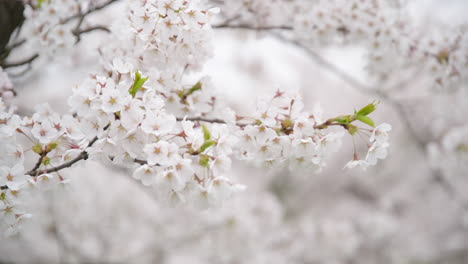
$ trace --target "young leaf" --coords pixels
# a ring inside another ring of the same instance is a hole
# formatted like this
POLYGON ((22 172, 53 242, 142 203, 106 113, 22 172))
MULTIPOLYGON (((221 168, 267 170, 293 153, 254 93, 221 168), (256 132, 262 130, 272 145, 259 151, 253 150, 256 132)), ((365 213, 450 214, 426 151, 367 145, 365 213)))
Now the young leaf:
POLYGON ((206 167, 204 168, 208 167, 208 165, 210 158, 208 155, 202 155, 204 154, 200 155, 199 164, 200 165, 203 167, 206 167))
POLYGON ((36 3, 35 7, 37 8, 41 8, 44 1, 45 0, 37 0, 36 3))
POLYGON ((356 115, 356 119, 372 127, 375 127, 375 125, 372 119, 366 116, 358 115, 356 115))
POLYGON ((356 116, 366 116, 375 111, 376 108, 374 103, 373 103, 366 105, 366 106, 359 110, 356 114, 356 116))
POLYGON ((135 74, 135 78, 134 82, 132 86, 129 90, 129 93, 133 96, 131 97, 135 97, 139 89, 141 89, 141 88, 148 79, 148 77, 144 78, 142 78, 140 72, 137 71, 135 74))
POLYGON ((202 86, 201 82, 198 82, 188 90, 186 94, 187 96, 192 94, 192 93, 196 91, 201 90, 202 86))
POLYGON ((209 141, 205 141, 205 143, 200 147, 200 151, 198 152, 202 152, 208 148, 214 145, 215 145, 216 142, 212 140, 207 140, 209 141))
POLYGON ((32 148, 33 152, 38 153, 36 154, 41 154, 43 150, 42 149, 42 145, 39 143, 35 144, 32 148))
POLYGON ((50 164, 50 158, 48 157, 44 157, 42 163, 42 164, 46 166, 50 164))
POLYGON ((333 119, 333 121, 334 121, 341 124, 348 124, 353 121, 352 120, 352 119, 350 115, 346 115, 348 116, 340 116, 336 118, 333 119))
POLYGON ((359 130, 358 127, 351 124, 347 124, 349 125, 346 125, 346 129, 347 129, 350 135, 354 135, 359 130))
POLYGON ((203 125, 202 126, 204 137, 204 139, 205 141, 210 140, 211 136, 209 130, 205 127, 207 126, 203 125))

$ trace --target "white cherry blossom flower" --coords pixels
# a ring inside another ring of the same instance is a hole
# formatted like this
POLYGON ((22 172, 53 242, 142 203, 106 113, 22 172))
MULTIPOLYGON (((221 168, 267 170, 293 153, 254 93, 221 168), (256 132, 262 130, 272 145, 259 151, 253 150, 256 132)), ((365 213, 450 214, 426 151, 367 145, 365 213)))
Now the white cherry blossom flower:
POLYGON ((5 186, 5 185, 9 188, 13 190, 17 190, 25 183, 30 179, 30 176, 26 175, 25 176, 24 168, 22 164, 17 164, 12 167, 8 167, 4 166, 0 167, 0 186, 5 186))
POLYGON ((32 129, 31 130, 32 135, 37 139, 38 139, 41 144, 47 144, 55 140, 56 140, 59 135, 58 131, 56 130, 54 126, 51 122, 47 120, 43 120, 43 121, 39 123, 35 123, 32 129))
POLYGON ((143 185, 148 186, 149 186, 156 182, 156 178, 158 174, 158 171, 153 167, 145 164, 136 169, 133 174, 133 178, 137 179, 141 181, 143 185))

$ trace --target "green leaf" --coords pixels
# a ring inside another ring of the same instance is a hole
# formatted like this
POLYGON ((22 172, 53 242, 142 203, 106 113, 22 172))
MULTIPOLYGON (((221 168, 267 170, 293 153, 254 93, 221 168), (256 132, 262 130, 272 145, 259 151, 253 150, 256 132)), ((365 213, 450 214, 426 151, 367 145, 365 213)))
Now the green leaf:
POLYGON ((0 195, 0 200, 5 200, 6 196, 6 195, 3 191, 0 195))
POLYGON ((375 127, 374 121, 370 118, 369 117, 360 115, 356 115, 356 119, 372 127, 375 127))
POLYGON ((353 135, 360 130, 357 128, 359 127, 349 124, 346 127, 347 131, 348 129, 349 134, 353 135))
POLYGON ((200 155, 199 165, 201 165, 201 166, 206 168, 207 166, 208 168, 208 165, 210 158, 208 155, 202 155, 204 154, 200 155))
POLYGON ((203 123, 202 127, 204 136, 204 139, 205 141, 210 140, 211 136, 209 131, 203 123))
POLYGON ((141 77, 141 74, 138 70, 135 74, 135 78, 134 82, 132 86, 129 90, 129 92, 132 96, 134 98, 139 89, 141 89, 144 84, 148 79, 148 77, 144 78, 141 77))
POLYGON ((375 108, 376 104, 375 103, 371 103, 360 109, 356 114, 356 116, 366 116, 375 111, 376 107, 375 108))
POLYGON ((281 122, 281 124, 283 129, 287 129, 292 127, 294 124, 292 120, 288 118, 287 118, 285 119, 281 122))
POLYGON ((50 158, 48 157, 44 157, 42 163, 42 164, 46 166, 50 164, 50 158))
POLYGON ((44 0, 37 0, 35 8, 36 7, 37 8, 41 8, 43 3, 46 1, 44 0))
POLYGON ((456 147, 456 151, 462 153, 468 153, 468 145, 462 143, 462 144, 457 145, 456 147))
POLYGON ((178 98, 183 98, 185 94, 186 93, 182 90, 181 90, 177 92, 177 95, 180 97, 178 98))
POLYGON ((198 82, 188 90, 186 94, 187 96, 192 94, 192 93, 196 91, 201 90, 202 86, 201 82, 198 82))
POLYGON ((334 121, 341 124, 348 124, 353 121, 352 120, 352 119, 350 115, 346 115, 348 116, 340 116, 333 119, 332 121, 334 121))
POLYGON ((54 142, 50 143, 46 146, 46 152, 49 152, 55 149, 58 145, 58 143, 54 142))
POLYGON ((200 151, 198 152, 202 152, 204 151, 208 148, 216 144, 216 142, 212 140, 207 140, 209 141, 205 141, 205 143, 200 147, 200 151))
POLYGON ((42 147, 43 146, 39 143, 35 144, 32 148, 33 152, 38 153, 36 154, 41 154, 43 152, 42 147))

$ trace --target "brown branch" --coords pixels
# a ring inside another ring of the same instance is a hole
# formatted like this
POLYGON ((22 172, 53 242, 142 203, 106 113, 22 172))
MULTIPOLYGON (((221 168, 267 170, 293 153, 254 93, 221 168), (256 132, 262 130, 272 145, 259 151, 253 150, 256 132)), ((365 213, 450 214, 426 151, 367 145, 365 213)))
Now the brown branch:
MULTIPOLYGON (((35 176, 42 174, 60 171, 61 170, 65 168, 71 167, 74 164, 82 160, 86 160, 88 158, 88 154, 86 150, 83 150, 78 156, 71 160, 67 162, 52 168, 46 169, 39 171, 36 169, 34 169, 26 173, 26 175, 35 176)), ((97 135, 90 141, 88 145, 85 149, 86 149, 92 146, 98 139, 97 135)), ((110 124, 103 128, 106 130, 110 127, 110 124)))
MULTIPOLYGON (((86 16, 102 9, 120 0, 111 0, 103 4, 90 9, 88 11, 71 16, 61 21, 61 24, 65 24, 75 19, 80 19, 74 31, 73 29, 73 33, 77 38, 77 43, 80 39, 80 35, 86 33, 96 30, 100 30, 104 31, 109 32, 109 29, 103 26, 97 26, 88 28, 81 30, 79 29, 84 20, 86 16)), ((37 53, 29 58, 25 59, 21 61, 10 63, 6 63, 0 62, 0 67, 5 68, 16 67, 28 64, 29 65, 36 59, 40 56, 37 53)), ((24 40, 18 43, 14 44, 11 49, 17 46, 24 44, 24 40)))
POLYGON ((12 51, 16 48, 21 46, 22 45, 26 42, 26 39, 23 39, 17 42, 12 44, 12 45, 5 47, 4 51, 0 55, 0 61, 1 61, 7 57, 11 52, 12 51))
MULTIPOLYGON (((201 122, 212 123, 227 124, 226 121, 225 121, 221 119, 217 119, 215 118, 213 119, 201 117, 189 117, 185 118, 176 118, 177 121, 182 121, 187 120, 185 121, 201 122)), ((246 124, 242 124, 236 123, 236 125, 242 127, 248 125, 246 124)))
POLYGON ((222 23, 224 24, 213 25, 212 28, 219 29, 224 29, 222 28, 229 29, 243 29, 259 31, 279 30, 293 30, 293 26, 286 26, 282 25, 276 26, 255 26, 247 24, 236 24, 222 23))
POLYGON ((353 88, 357 91, 363 94, 371 94, 387 101, 397 114, 402 122, 403 122, 411 137, 422 152, 425 152, 425 148, 428 142, 423 141, 413 126, 410 119, 401 102, 398 101, 392 98, 386 93, 380 90, 369 87, 363 84, 347 73, 315 52, 298 41, 294 40, 287 39, 282 36, 275 34, 276 37, 281 40, 292 44, 300 48, 304 51, 318 64, 325 67, 329 71, 337 76, 342 80, 347 83, 353 88))
POLYGON ((1 65, 0 66, 5 69, 7 68, 23 66, 24 65, 28 65, 30 64, 39 57, 39 54, 34 54, 34 55, 26 59, 16 62, 9 63, 5 63, 1 65))
POLYGON ((88 11, 71 16, 61 21, 61 24, 65 24, 71 21, 71 20, 83 17, 85 17, 90 14, 100 10, 120 0, 111 0, 107 2, 95 7, 88 10, 88 11))
POLYGON ((73 34, 76 38, 76 43, 80 42, 81 40, 81 35, 84 34, 94 31, 100 30, 105 32, 110 33, 110 31, 107 27, 103 26, 94 26, 83 29, 81 29, 79 28, 80 24, 72 31, 73 34))
MULTIPOLYGON (((70 167, 79 161, 88 159, 88 154, 86 150, 83 150, 80 154, 73 159, 67 162, 52 168, 37 171, 43 159, 43 155, 39 160, 34 168, 26 173, 26 175, 35 176, 43 174, 48 173, 56 172, 66 168, 70 167)), ((177 121, 181 121, 185 120, 189 121, 202 122, 212 123, 227 124, 224 120, 220 119, 212 119, 201 117, 193 117, 191 118, 177 118, 177 121)), ((319 129, 325 129, 330 126, 343 126, 343 124, 335 123, 329 120, 321 124, 315 125, 314 128, 319 129)), ((90 141, 88 145, 85 149, 91 147, 98 139, 97 135, 90 141)), ((138 159, 134 159, 134 162, 142 165, 147 164, 147 161, 138 159)), ((245 124, 236 123, 237 126, 242 127, 249 125, 245 124)), ((108 124, 103 130, 106 130, 111 126, 108 124)), ((114 157, 110 157, 111 161, 114 157)))
POLYGON ((101 30, 99 31, 104 31, 108 33, 110 33, 110 31, 107 27, 103 26, 91 26, 93 27, 84 28, 86 29, 81 29, 72 33, 79 35, 87 33, 94 31, 101 30))
MULTIPOLYGON (((200 117, 193 117, 191 118, 176 118, 177 121, 181 121, 185 120, 190 121, 201 122, 212 123, 227 124, 224 120, 220 119, 212 119, 200 117)), ((338 123, 333 120, 333 118, 319 124, 314 125, 314 128, 320 130, 328 128, 330 126, 341 126, 347 129, 345 124, 338 123)), ((243 127, 247 126, 248 125, 255 125, 254 123, 246 124, 236 123, 236 126, 243 127)))
POLYGON ((42 154, 41 155, 40 157, 31 171, 37 171, 35 170, 39 169, 40 166, 43 161, 43 160, 45 156, 46 155, 42 154))
MULTIPOLYGON (((40 171, 34 170, 32 170, 26 173, 26 174, 31 176, 35 176, 47 173, 56 172, 61 170, 65 168, 71 167, 71 166, 79 161, 88 159, 88 154, 86 151, 82 151, 78 156, 68 162, 64 163, 60 165, 49 169, 45 169, 40 171)), ((90 143, 88 147, 92 146, 97 140, 99 138, 95 137, 90 143)))
MULTIPOLYGON (((309 48, 304 45, 299 41, 285 38, 285 37, 279 34, 271 34, 275 37, 287 43, 290 43, 304 51, 318 64, 334 74, 357 91, 365 95, 371 94, 387 101, 400 117, 400 119, 404 124, 410 136, 416 143, 418 149, 424 153, 427 143, 419 136, 401 102, 398 101, 392 98, 386 93, 380 90, 369 87, 357 80, 353 77, 309 48)), ((212 27, 217 28, 230 28, 234 29, 238 28, 252 30, 264 30, 266 31, 274 29, 282 29, 289 30, 293 28, 286 26, 275 27, 261 26, 257 27, 252 25, 240 25, 223 24, 212 27)))

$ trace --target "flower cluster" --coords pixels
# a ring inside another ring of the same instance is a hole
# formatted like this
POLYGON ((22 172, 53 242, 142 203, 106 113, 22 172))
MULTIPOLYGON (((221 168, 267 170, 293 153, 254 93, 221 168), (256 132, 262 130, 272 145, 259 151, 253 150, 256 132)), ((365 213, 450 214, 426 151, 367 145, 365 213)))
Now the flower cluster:
POLYGON ((286 1, 273 1, 252 0, 235 2, 239 5, 225 3, 229 10, 242 10, 244 15, 236 15, 239 11, 232 13, 227 12, 223 13, 228 24, 235 27, 238 23, 248 28, 269 29, 282 29, 286 30, 283 35, 296 41, 301 45, 309 49, 337 44, 360 44, 366 48, 367 65, 366 69, 374 82, 386 84, 390 87, 397 84, 403 80, 412 80, 417 78, 427 83, 428 87, 448 90, 452 90, 458 87, 467 80, 468 72, 467 67, 468 49, 465 25, 453 26, 435 26, 428 24, 422 26, 416 25, 409 13, 396 1, 372 0, 357 0, 347 1, 343 0, 321 1, 286 1))
POLYGON ((199 69, 211 54, 212 50, 210 39, 211 39, 211 21, 214 14, 218 12, 218 9, 202 9, 197 6, 196 1, 184 1, 180 0, 170 1, 150 1, 134 0, 129 3, 129 10, 128 23, 125 27, 120 29, 124 32, 127 31, 131 37, 133 57, 137 59, 140 64, 138 68, 147 69, 154 66, 157 69, 173 70, 186 69, 199 69))
POLYGON ((389 132, 393 128, 388 123, 383 123, 373 129, 369 138, 368 151, 366 156, 364 160, 359 160, 356 154, 354 159, 346 164, 345 167, 350 168, 354 167, 359 166, 365 169, 366 168, 375 165, 379 159, 384 159, 387 157, 389 144, 389 132))
MULTIPOLYGON (((4 103, 0 100, 0 142, 2 146, 2 156, 0 160, 0 185, 3 193, 1 199, 4 204, 3 211, 16 217, 18 222, 25 214, 21 206, 26 194, 34 189, 49 189, 60 183, 67 183, 66 179, 59 174, 51 174, 56 170, 55 167, 70 161, 80 155, 86 145, 87 141, 81 131, 77 120, 70 115, 61 116, 51 110, 48 105, 37 105, 35 114, 31 117, 21 118, 13 113, 12 108, 7 108, 4 103), (27 160, 38 160, 31 171, 26 171, 27 160)), ((11 229, 15 224, 10 219, 7 225, 11 229)))
MULTIPOLYGON (((119 45, 103 47, 103 60, 112 62, 106 64, 107 74, 93 76, 74 89, 74 93, 68 102, 82 124, 83 131, 88 139, 97 139, 93 146, 87 150, 91 158, 102 158, 131 167, 139 164, 134 173, 134 177, 142 181, 144 185, 154 186, 163 199, 179 202, 187 200, 199 201, 202 206, 217 204, 241 187, 222 176, 230 168, 232 148, 235 141, 226 124, 200 124, 197 118, 219 115, 219 104, 213 92, 213 85, 207 76, 188 86, 185 75, 190 70, 197 70, 206 60, 211 53, 210 38, 210 20, 216 10, 199 8, 194 2, 184 1, 130 1, 128 9, 128 21, 124 22, 123 27, 115 26, 113 29, 115 37, 120 40, 119 45), (137 69, 141 70, 148 75, 144 77, 137 69), (183 118, 195 117, 194 122, 183 118), (121 58, 115 58, 115 54, 119 54, 121 58)), ((231 114, 226 116, 231 124, 236 118, 231 114)))
MULTIPOLYGON (((428 86, 437 90, 454 90, 467 80, 468 76, 468 48, 465 30, 460 28, 444 28, 436 27, 431 30, 435 34, 425 34, 421 36, 419 33, 420 28, 396 27, 393 33, 386 36, 381 34, 374 36, 370 44, 368 69, 371 74, 384 81, 388 81, 397 78, 401 78, 402 75, 409 79, 419 76, 423 73, 430 73, 422 76, 429 80, 428 86)), ((388 27, 384 32, 390 32, 396 26, 388 27)))
POLYGON ((24 27, 25 33, 32 40, 28 42, 28 50, 35 52, 49 53, 53 54, 59 49, 71 47, 75 41, 75 39, 72 32, 75 26, 70 23, 64 23, 65 19, 71 16, 79 13, 83 6, 79 2, 73 1, 38 1, 33 5, 26 5, 24 15, 26 20, 24 27))
MULTIPOLYGON (((142 77, 139 72, 123 72, 116 69, 112 77, 96 76, 74 89, 74 93, 70 100, 71 106, 81 123, 83 132, 88 139, 97 138, 96 142, 88 150, 90 157, 110 160, 115 163, 132 167, 136 164, 141 164, 134 172, 134 177, 142 181, 143 185, 154 186, 164 199, 171 200, 175 202, 187 200, 186 196, 195 196, 194 200, 199 200, 206 203, 216 204, 240 187, 234 184, 222 175, 230 168, 231 161, 230 156, 235 139, 230 134, 226 124, 199 125, 201 124, 177 118, 165 108, 165 98, 154 89, 145 84, 147 77, 142 77)), ((116 65, 122 64, 116 61, 116 65)), ((203 86, 199 83, 195 86, 203 86)), ((195 93, 200 91, 191 91, 195 93)))
POLYGON ((291 22, 290 18, 297 14, 297 8, 296 7, 300 1, 292 0, 243 0, 239 1, 211 1, 221 8, 221 15, 229 20, 233 20, 235 17, 235 23, 241 25, 263 26, 272 27, 289 25, 291 22))
MULTIPOLYGON (((351 123, 357 120, 374 128, 374 122, 367 116, 375 110, 375 104, 371 104, 352 114, 323 120, 319 107, 311 114, 303 110, 304 106, 299 96, 279 91, 272 97, 259 101, 256 113, 249 117, 239 117, 222 103, 215 94, 212 82, 206 76, 194 81, 194 76, 188 74, 200 69, 209 57, 211 50, 211 20, 216 9, 203 8, 194 1, 168 0, 131 0, 121 28, 115 26, 109 38, 113 44, 102 46, 103 71, 91 76, 75 87, 68 101, 72 115, 58 115, 46 105, 38 105, 32 117, 21 118, 3 104, 0 110, 0 138, 4 143, 7 153, 0 158, 0 185, 4 191, 4 211, 13 212, 16 221, 25 213, 14 211, 10 196, 26 189, 46 189, 69 181, 58 172, 81 161, 89 159, 121 165, 133 170, 133 177, 144 185, 153 187, 160 198, 173 203, 191 203, 201 208, 216 206, 245 187, 227 177, 233 157, 278 166, 287 163, 291 169, 299 167, 313 167, 318 170, 325 166, 331 154, 339 149, 344 132, 324 132, 331 126, 342 128, 352 135, 364 130, 351 123), (27 160, 37 160, 29 171, 25 169, 27 160)), ((28 8, 31 23, 38 23, 37 32, 44 43, 54 47, 61 46, 49 38, 63 27, 69 15, 84 12, 90 5, 69 2, 37 1, 38 6, 28 8), (63 14, 46 21, 44 14, 57 14, 62 8, 63 14)), ((382 125, 375 128, 370 136, 369 151, 366 164, 373 165, 386 155, 389 126, 382 125)), ((9 217, 7 226, 15 225, 9 217)))
POLYGON ((5 103, 8 103, 14 97, 15 93, 13 89, 13 85, 10 80, 7 73, 0 67, 0 98, 2 98, 5 103))
POLYGON ((393 84, 396 79, 412 79, 422 73, 430 73, 423 78, 429 78, 429 87, 452 89, 467 80, 467 59, 468 49, 464 27, 436 27, 430 29, 434 34, 420 33, 426 29, 412 25, 410 17, 406 16, 389 1, 360 0, 350 1, 337 1, 323 1, 311 6, 309 11, 297 17, 294 28, 296 37, 309 45, 343 43, 363 43, 368 49, 368 64, 366 68, 375 81, 393 84))
POLYGON ((2 187, 0 191, 0 232, 8 234, 14 233, 15 227, 28 215, 24 211, 21 201, 23 196, 20 187, 30 178, 24 175, 24 169, 23 165, 24 161, 23 148, 16 142, 15 133, 15 127, 20 122, 19 117, 13 115, 11 109, 6 106, 0 97, 0 143, 1 147, 0 172, 0 184, 2 187), (2 186, 8 186, 8 189, 2 186))
POLYGON ((297 36, 303 39, 302 40, 315 45, 319 45, 339 43, 356 43, 367 39, 372 36, 389 34, 381 29, 389 22, 389 16, 383 13, 384 8, 388 6, 385 1, 363 0, 365 1, 357 0, 348 1, 342 0, 334 0, 332 1, 320 1, 316 4, 303 6, 301 14, 295 17, 294 29, 297 36))
POLYGON ((468 126, 455 127, 449 130, 442 138, 439 142, 434 142, 428 145, 428 151, 433 165, 436 169, 440 169, 445 175, 454 175, 463 174, 468 168, 468 142, 467 138, 468 132, 468 126))
POLYGON ((322 121, 321 110, 317 107, 313 114, 303 111, 304 105, 299 97, 278 91, 272 98, 269 98, 259 101, 255 117, 256 125, 247 125, 240 131, 239 136, 241 140, 239 155, 241 159, 251 159, 271 165, 278 165, 289 160, 289 168, 306 167, 313 167, 318 170, 325 166, 328 157, 338 149, 341 144, 341 139, 344 134, 343 132, 325 132, 322 130, 328 126, 322 126, 322 121))
POLYGON ((27 37, 27 48, 28 52, 32 52, 40 54, 48 54, 53 55, 70 47, 76 42, 76 38, 80 33, 81 27, 86 25, 86 21, 80 17, 94 8, 105 4, 109 0, 86 0, 82 1, 68 0, 37 0, 33 1, 26 1, 24 14, 25 18, 25 22, 22 28, 22 34, 27 37))
POLYGON ((122 73, 138 69, 150 76, 147 85, 152 87, 155 91, 165 99, 167 108, 173 113, 182 116, 206 116, 223 109, 218 102, 214 90, 213 85, 209 77, 204 77, 195 81, 187 75, 199 70, 212 54, 211 35, 211 19, 218 9, 210 8, 202 8, 193 1, 147 1, 133 0, 128 3, 127 18, 112 28, 113 33, 111 42, 101 47, 106 70, 111 72, 116 66, 122 73), (115 61, 116 54, 120 59, 115 61))

